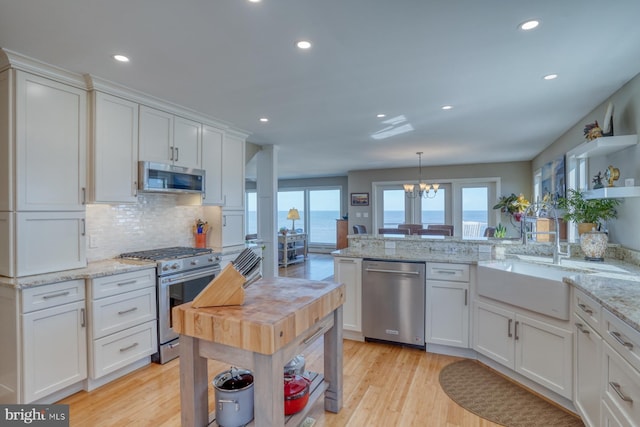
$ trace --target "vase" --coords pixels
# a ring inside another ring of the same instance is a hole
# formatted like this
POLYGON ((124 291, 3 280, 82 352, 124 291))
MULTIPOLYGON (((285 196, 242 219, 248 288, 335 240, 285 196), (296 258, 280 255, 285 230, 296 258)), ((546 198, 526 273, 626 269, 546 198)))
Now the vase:
POLYGON ((585 260, 592 261, 604 261, 604 257, 608 243, 608 237, 607 233, 595 231, 589 231, 591 232, 586 232, 580 235, 580 246, 585 256, 585 260))

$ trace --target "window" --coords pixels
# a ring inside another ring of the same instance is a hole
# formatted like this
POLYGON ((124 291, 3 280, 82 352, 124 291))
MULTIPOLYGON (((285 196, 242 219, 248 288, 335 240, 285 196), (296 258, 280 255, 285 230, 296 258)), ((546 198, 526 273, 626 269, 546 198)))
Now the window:
POLYGON ((421 210, 420 221, 423 225, 434 224, 446 224, 445 205, 447 191, 444 187, 439 189, 433 198, 429 199, 420 199, 421 210))
POLYGON ((485 185, 480 187, 462 187, 462 238, 468 238, 479 237, 483 236, 485 230, 488 225, 488 197, 489 191, 485 185))
POLYGON ((245 204, 246 208, 245 217, 245 226, 246 234, 257 234, 257 195, 256 191, 247 191, 245 194, 245 204))
POLYGON ((405 216, 406 218, 405 208, 406 198, 403 189, 382 189, 382 204, 383 208, 382 213, 382 228, 395 228, 398 224, 405 223, 405 216))
POLYGON ((295 229, 301 232, 304 232, 305 217, 305 190, 292 190, 290 191, 279 191, 277 197, 278 214, 277 219, 277 226, 278 230, 284 228, 291 230, 295 224, 295 229), (296 208, 299 213, 300 219, 295 221, 287 219, 288 212, 292 208, 296 208))
POLYGON ((322 190, 308 190, 309 206, 309 231, 308 235, 309 242, 336 245, 336 219, 341 218, 341 202, 339 189, 324 189, 322 190))

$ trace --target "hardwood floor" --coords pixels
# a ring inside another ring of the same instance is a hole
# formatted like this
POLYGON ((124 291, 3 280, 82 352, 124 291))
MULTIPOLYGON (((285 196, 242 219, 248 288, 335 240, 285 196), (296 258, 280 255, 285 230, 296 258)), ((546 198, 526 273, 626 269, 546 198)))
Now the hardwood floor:
MULTIPOLYGON (((458 359, 454 357, 432 354, 419 350, 390 345, 344 340, 344 405, 339 414, 324 412, 322 399, 315 404, 309 415, 316 420, 315 427, 354 426, 442 426, 489 427, 498 426, 464 410, 448 398, 439 386, 438 377, 441 368, 458 359)), ((80 392, 59 402, 70 405, 70 423, 71 427, 98 426, 180 426, 179 361, 174 360, 164 365, 152 364, 91 392, 80 392)), ((307 262, 278 269, 281 276, 305 277, 320 280, 333 274, 333 260, 331 255, 311 254, 307 262)), ((307 369, 321 372, 323 368, 322 340, 318 340, 305 355, 307 369)), ((209 380, 230 367, 216 361, 208 361, 209 380)), ((209 407, 214 408, 214 390, 209 384, 209 407)))

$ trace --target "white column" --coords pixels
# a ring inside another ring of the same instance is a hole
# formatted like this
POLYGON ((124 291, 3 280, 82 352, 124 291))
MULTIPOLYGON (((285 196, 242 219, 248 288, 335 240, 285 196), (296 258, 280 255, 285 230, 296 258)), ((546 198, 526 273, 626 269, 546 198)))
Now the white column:
POLYGON ((257 160, 257 218, 258 240, 263 242, 264 247, 263 254, 264 258, 262 268, 263 277, 268 278, 274 277, 278 275, 277 228, 277 202, 278 180, 277 173, 278 147, 274 145, 263 145, 261 150, 256 154, 257 160))

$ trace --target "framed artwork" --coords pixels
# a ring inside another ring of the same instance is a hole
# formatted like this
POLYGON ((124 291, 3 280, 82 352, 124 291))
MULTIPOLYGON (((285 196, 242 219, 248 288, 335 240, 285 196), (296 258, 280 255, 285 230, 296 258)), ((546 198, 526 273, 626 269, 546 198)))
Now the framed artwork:
POLYGON ((351 206, 368 206, 369 204, 369 193, 351 193, 351 206))
POLYGON ((552 163, 552 195, 555 201, 560 197, 565 197, 566 184, 565 173, 565 157, 564 155, 555 159, 552 163))

